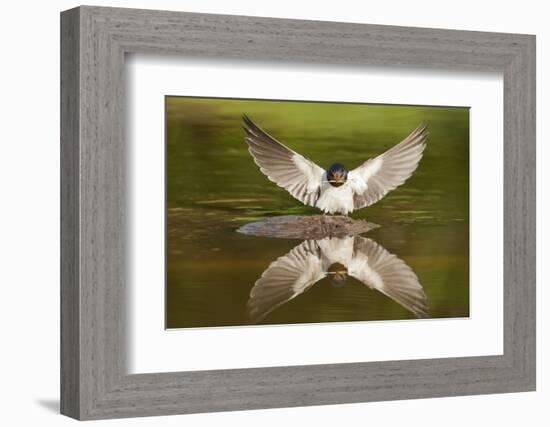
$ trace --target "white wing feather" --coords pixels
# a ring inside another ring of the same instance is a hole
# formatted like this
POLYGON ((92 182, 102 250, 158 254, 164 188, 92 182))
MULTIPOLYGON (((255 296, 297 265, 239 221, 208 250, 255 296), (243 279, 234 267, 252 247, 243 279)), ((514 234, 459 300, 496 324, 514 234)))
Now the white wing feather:
POLYGON ((359 209, 374 204, 382 198, 389 192, 405 182, 416 169, 424 151, 428 134, 426 125, 420 125, 404 140, 379 156, 368 160, 348 174, 348 180, 354 192, 354 209, 359 209))
POLYGON ((317 282, 326 276, 325 269, 321 257, 320 251, 315 241, 308 240, 295 247, 287 254, 272 262, 255 284, 251 291, 247 306, 248 315, 252 322, 257 323, 278 307, 306 291, 317 282))
POLYGON ((287 147, 258 127, 251 119, 244 115, 246 137, 245 140, 249 147, 249 151, 262 172, 273 182, 287 190, 291 195, 305 204, 314 207, 318 198, 324 170, 313 162, 287 147))
POLYGON ((422 318, 428 316, 427 297, 414 271, 402 260, 389 252, 377 243, 367 238, 356 236, 354 256, 348 267, 348 274, 366 285, 370 288, 378 291, 390 298, 418 317, 422 318))

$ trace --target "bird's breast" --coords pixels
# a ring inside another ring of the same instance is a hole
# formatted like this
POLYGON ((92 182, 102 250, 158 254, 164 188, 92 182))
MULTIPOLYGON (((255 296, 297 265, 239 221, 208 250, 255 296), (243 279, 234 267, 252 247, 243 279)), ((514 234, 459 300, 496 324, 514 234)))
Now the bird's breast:
POLYGON ((324 183, 321 188, 320 195, 317 201, 316 206, 324 212, 331 214, 342 214, 346 215, 354 211, 353 196, 353 191, 348 181, 339 187, 334 187, 328 183, 324 183))

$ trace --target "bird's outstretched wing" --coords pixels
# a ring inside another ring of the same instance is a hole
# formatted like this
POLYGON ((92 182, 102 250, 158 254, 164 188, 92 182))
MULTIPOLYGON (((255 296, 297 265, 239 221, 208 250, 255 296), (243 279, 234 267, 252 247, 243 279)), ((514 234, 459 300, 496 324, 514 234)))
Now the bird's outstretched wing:
POLYGON ((413 270, 402 260, 389 252, 379 244, 367 238, 357 236, 354 245, 354 256, 348 267, 348 274, 352 276, 372 289, 379 291, 399 304, 419 318, 428 317, 427 297, 413 270))
POLYGON ((392 190, 406 181, 416 169, 422 156, 428 134, 426 124, 421 124, 407 138, 384 153, 367 161, 349 173, 348 177, 354 192, 354 208, 359 209, 374 204, 392 190))
POLYGON ((260 321, 267 315, 278 307, 306 291, 317 282, 326 276, 323 266, 320 251, 315 241, 308 240, 295 247, 287 254, 272 262, 255 284, 251 291, 247 306, 248 315, 251 322, 256 323, 260 321))
POLYGON ((249 151, 262 173, 279 186, 284 188, 293 196, 304 204, 315 207, 323 177, 324 170, 313 162, 290 149, 275 139, 260 128, 247 116, 243 115, 246 135, 245 140, 249 147, 249 151))

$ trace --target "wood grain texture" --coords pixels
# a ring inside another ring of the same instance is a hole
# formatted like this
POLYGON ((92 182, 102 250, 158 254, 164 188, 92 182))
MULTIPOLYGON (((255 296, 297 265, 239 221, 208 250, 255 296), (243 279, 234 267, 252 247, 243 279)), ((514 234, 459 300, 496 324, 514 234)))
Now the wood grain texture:
POLYGON ((79 320, 80 316, 79 259, 79 139, 79 109, 80 83, 78 78, 80 65, 79 60, 79 10, 71 10, 64 14, 61 21, 61 97, 60 162, 62 166, 61 177, 61 243, 61 336, 60 342, 61 368, 60 373, 61 399, 61 412, 73 417, 78 417, 80 413, 80 386, 79 375, 80 371, 79 320))
POLYGON ((92 419, 251 409, 534 390, 535 386, 535 37, 526 35, 444 30, 125 9, 82 7, 62 13, 62 148, 62 268, 62 362, 61 393, 62 413, 78 419, 92 419), (291 62, 296 67, 309 63, 350 68, 368 65, 384 65, 457 70, 501 71, 504 76, 504 213, 504 354, 496 356, 381 362, 128 375, 125 368, 126 346, 125 302, 129 276, 127 269, 126 170, 124 55, 128 53, 174 54, 194 57, 291 62))

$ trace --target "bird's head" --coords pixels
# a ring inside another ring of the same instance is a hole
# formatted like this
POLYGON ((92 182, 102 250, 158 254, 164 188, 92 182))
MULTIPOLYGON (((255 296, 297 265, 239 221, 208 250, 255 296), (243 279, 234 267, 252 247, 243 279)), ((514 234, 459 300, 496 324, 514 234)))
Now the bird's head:
POLYGON ((346 182, 348 173, 347 169, 343 165, 338 163, 333 163, 326 172, 327 180, 332 186, 337 187, 341 186, 346 182))
POLYGON ((335 288, 340 288, 346 283, 347 279, 347 274, 348 272, 346 267, 339 263, 335 263, 329 267, 327 272, 331 279, 331 286, 335 288))

